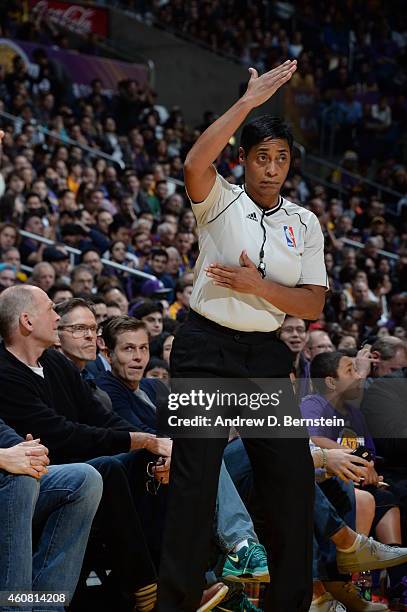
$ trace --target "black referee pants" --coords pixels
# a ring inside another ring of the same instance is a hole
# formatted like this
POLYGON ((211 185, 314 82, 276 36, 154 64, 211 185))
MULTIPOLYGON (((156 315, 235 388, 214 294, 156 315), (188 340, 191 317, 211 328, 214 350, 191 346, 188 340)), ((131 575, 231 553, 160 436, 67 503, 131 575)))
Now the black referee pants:
MULTIPOLYGON (((307 439, 257 438, 245 438, 244 443, 253 467, 254 485, 269 526, 266 548, 268 553, 271 585, 266 595, 265 610, 275 612, 308 612, 312 597, 312 563, 314 472, 307 439)), ((194 612, 199 606, 209 554, 220 466, 227 439, 191 439, 179 438, 174 440, 172 456, 169 495, 159 577, 158 612, 194 612)), ((171 355, 171 373, 174 378, 220 377, 225 378, 287 378, 292 368, 291 352, 273 333, 239 332, 214 324, 193 311, 176 336, 171 355)))

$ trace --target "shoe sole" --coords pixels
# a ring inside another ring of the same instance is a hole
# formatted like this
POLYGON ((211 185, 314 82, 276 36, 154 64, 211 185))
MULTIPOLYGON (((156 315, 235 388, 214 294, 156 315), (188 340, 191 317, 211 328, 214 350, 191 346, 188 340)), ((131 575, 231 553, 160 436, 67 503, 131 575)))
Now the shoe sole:
POLYGON ((242 574, 234 575, 232 574, 222 575, 222 579, 229 582, 244 583, 270 583, 270 577, 269 573, 264 573, 262 574, 246 574, 248 575, 242 574))
POLYGON ((338 564, 338 568, 339 572, 344 574, 356 572, 361 571, 369 571, 379 569, 384 569, 397 566, 407 562, 407 554, 406 556, 395 558, 394 559, 380 562, 373 562, 360 564, 346 565, 343 566, 338 564))
POLYGON ((229 588, 225 585, 220 589, 219 589, 211 599, 202 606, 198 608, 196 612, 208 612, 218 605, 225 597, 229 591, 229 588))

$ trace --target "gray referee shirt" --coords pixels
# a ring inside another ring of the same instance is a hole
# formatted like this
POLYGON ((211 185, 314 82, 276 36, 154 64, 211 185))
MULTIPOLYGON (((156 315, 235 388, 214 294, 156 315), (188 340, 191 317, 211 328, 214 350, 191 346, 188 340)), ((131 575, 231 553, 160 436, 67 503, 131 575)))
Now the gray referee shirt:
POLYGON ((217 173, 213 188, 206 199, 199 203, 190 202, 197 221, 200 252, 195 268, 194 284, 190 305, 193 310, 219 324, 236 330, 269 332, 278 329, 282 324, 285 314, 265 299, 214 285, 213 281, 206 276, 205 269, 211 263, 218 262, 228 265, 239 265, 239 258, 242 250, 246 250, 249 257, 257 267, 260 260, 260 252, 263 244, 266 278, 288 287, 306 284, 328 287, 324 258, 324 239, 318 219, 312 212, 281 197, 276 207, 265 212, 248 196, 243 188, 229 183, 217 173), (263 225, 266 233, 264 237, 263 225))

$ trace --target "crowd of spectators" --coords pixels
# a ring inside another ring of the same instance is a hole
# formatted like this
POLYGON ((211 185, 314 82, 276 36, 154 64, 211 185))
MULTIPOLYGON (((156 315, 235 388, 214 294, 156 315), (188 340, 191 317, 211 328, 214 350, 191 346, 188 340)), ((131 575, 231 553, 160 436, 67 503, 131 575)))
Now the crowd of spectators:
MULTIPOLYGON (((143 299, 159 299, 167 327, 173 330, 174 322, 182 320, 188 307, 194 263, 198 254, 195 220, 182 186, 182 163, 187 151, 211 117, 207 114, 200 128, 191 128, 184 123, 181 108, 169 109, 159 104, 150 88, 140 89, 134 81, 119 82, 118 94, 112 100, 103 95, 103 83, 94 79, 89 97, 78 99, 73 107, 67 103, 71 92, 57 81, 57 73, 45 54, 39 52, 37 58, 44 71, 34 79, 17 55, 12 72, 4 75, 2 106, 20 118, 16 123, 1 119, 4 136, 0 176, 0 281, 3 287, 30 279, 47 291, 60 287, 63 295, 101 295, 110 308, 118 306, 122 312, 132 312, 143 299), (55 247, 19 234, 21 229, 56 241, 55 247), (102 258, 149 275, 141 277, 102 262, 102 258), (111 156, 111 161, 90 155, 78 145, 82 144, 111 156), (77 248, 80 253, 70 258, 66 246, 77 248), (48 127, 50 134, 45 135, 36 129, 39 124, 48 127), (67 136, 79 144, 66 143, 67 136)), ((284 187, 285 197, 313 211, 320 220, 326 239, 326 262, 330 286, 325 309, 316 325, 326 328, 336 338, 349 333, 354 335, 358 344, 369 336, 387 334, 406 337, 407 207, 393 207, 396 202, 382 201, 375 192, 360 190, 358 185, 347 184, 341 200, 329 188, 308 180, 296 158, 284 187), (362 250, 351 246, 350 239, 363 244, 362 250)), ((229 145, 217 161, 218 170, 231 182, 242 181, 242 167, 237 163, 236 150, 229 145)))
POLYGON ((143 19, 197 42, 248 67, 253 66, 261 73, 289 57, 298 59, 298 69, 289 85, 312 94, 320 129, 335 130, 335 152, 338 156, 350 148, 358 155, 352 169, 370 173, 369 164, 376 159, 387 162, 386 168, 378 172, 379 182, 386 182, 395 189, 404 193, 406 185, 406 168, 395 161, 405 144, 406 124, 405 68, 406 46, 406 24, 401 1, 390 4, 384 2, 366 3, 361 1, 349 3, 338 0, 327 4, 318 0, 310 0, 306 2, 270 3, 257 0, 243 1, 182 3, 177 0, 147 3, 130 0, 120 0, 119 5, 135 12, 143 19), (392 171, 389 177, 389 157, 392 171))
MULTIPOLYGON (((198 255, 196 223, 182 184, 182 163, 189 148, 213 117, 208 111, 198 128, 185 125, 181 108, 166 109, 148 87, 141 89, 135 81, 119 82, 117 95, 110 99, 103 92, 103 82, 94 79, 89 96, 74 100, 71 85, 42 50, 34 56, 39 69, 34 77, 17 55, 11 72, 0 69, 1 108, 18 117, 16 123, 1 117, 1 128, 5 131, 0 166, 0 291, 15 285, 34 285, 44 290, 56 305, 74 297, 91 301, 98 329, 98 357, 89 371, 92 377, 108 369, 103 334, 104 320, 131 315, 144 322, 149 336, 149 360, 145 364, 145 375, 169 381, 169 356, 175 333, 187 314, 192 287, 194 264, 198 255), (32 234, 55 241, 51 244, 40 242, 32 234), (94 156, 81 148, 81 144, 94 149, 94 156), (50 134, 44 135, 37 126, 48 127, 50 134), (97 156, 98 150, 109 156, 108 160, 97 156), (68 137, 79 144, 68 144, 68 137)), ((280 335, 292 351, 299 394, 302 398, 313 391, 310 378, 314 357, 323 352, 347 351, 361 366, 366 383, 407 366, 406 350, 407 330, 407 208, 360 187, 360 183, 349 183, 339 168, 331 178, 344 187, 341 199, 329 188, 306 178, 297 159, 284 186, 284 196, 313 211, 320 221, 326 240, 326 264, 330 287, 325 307, 318 320, 310 323, 287 317, 280 335), (362 243, 362 248, 355 247, 350 241, 362 243)), ((308 52, 311 28, 282 33, 281 23, 270 30, 270 45, 264 45, 263 13, 257 12, 256 44, 236 35, 249 46, 240 48, 240 54, 251 52, 247 62, 265 70, 288 51, 300 58, 299 78, 309 87, 317 87, 326 103, 341 104, 331 92, 341 73, 346 83, 341 92, 361 104, 370 91, 377 98, 383 79, 392 83, 390 124, 376 136, 383 137, 400 163, 402 158, 398 143, 389 137, 404 130, 403 97, 399 88, 398 60, 404 50, 401 38, 394 37, 395 30, 379 29, 375 19, 355 36, 376 66, 362 68, 364 61, 356 42, 352 74, 369 75, 366 87, 347 75, 345 42, 337 39, 328 19, 337 24, 338 10, 325 12, 324 43, 308 52), (322 61, 332 69, 326 74, 312 63, 322 61), (390 61, 378 68, 387 48, 390 61), (382 32, 380 47, 374 34, 382 32), (259 51, 268 48, 266 58, 259 51)), ((383 162, 377 172, 382 182, 398 191, 405 192, 406 168, 390 159, 383 162)), ((237 160, 237 150, 230 144, 216 162, 219 172, 231 182, 242 182, 243 171, 237 160)), ((344 162, 352 170, 364 153, 357 145, 344 154, 344 162)), ((236 7, 233 2, 216 6, 219 23, 228 23, 221 11, 230 11, 230 20, 236 7)), ((176 9, 183 15, 184 5, 170 2, 157 10, 161 16, 176 9)), ((210 31, 218 31, 211 21, 211 6, 205 4, 210 31)), ((80 339, 93 327, 87 322, 80 339)), ((333 364, 326 376, 337 376, 333 364)), ((310 20, 313 2, 304 13, 310 20)))

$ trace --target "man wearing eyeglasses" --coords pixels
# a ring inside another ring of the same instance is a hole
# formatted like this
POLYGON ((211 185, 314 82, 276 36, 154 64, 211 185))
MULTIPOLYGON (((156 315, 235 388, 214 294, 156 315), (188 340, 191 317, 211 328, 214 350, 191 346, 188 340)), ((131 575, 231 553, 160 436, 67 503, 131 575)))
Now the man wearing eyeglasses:
POLYGON ((58 332, 63 353, 76 364, 81 371, 88 361, 96 358, 96 339, 97 325, 95 316, 89 308, 83 307, 82 300, 75 298, 56 306, 55 310, 61 317, 58 327, 58 332), (64 306, 69 308, 68 311, 64 306), (75 305, 76 301, 79 304, 75 305))
POLYGON ((296 393, 300 399, 311 392, 309 367, 310 369, 310 364, 304 353, 304 349, 306 345, 307 335, 307 330, 305 321, 299 318, 290 316, 286 316, 280 329, 280 338, 288 347, 292 354, 293 364, 296 380, 296 393))
MULTIPOLYGON (((28 432, 48 446, 51 463, 89 462, 102 474, 104 489, 97 519, 109 549, 121 590, 128 594, 135 593, 136 611, 149 612, 155 606, 156 574, 135 504, 131 479, 137 472, 136 468, 140 463, 139 478, 144 488, 145 453, 128 453, 137 449, 147 449, 156 455, 170 456, 171 448, 168 440, 161 440, 150 434, 138 431, 136 427, 104 408, 95 400, 89 387, 81 378, 78 368, 61 354, 49 348, 57 342, 60 315, 55 312, 53 303, 41 288, 30 286, 17 286, 6 289, 0 296, 0 334, 5 342, 0 347, 0 417, 23 438, 28 432)), ((80 357, 84 359, 96 339, 96 322, 94 318, 80 323, 74 319, 75 311, 88 310, 87 301, 81 300, 71 312, 72 319, 61 330, 61 337, 78 340, 81 345, 80 357)))
POLYGON ((311 362, 315 356, 321 353, 326 352, 333 352, 335 348, 327 332, 323 330, 318 330, 316 329, 309 332, 304 352, 305 355, 311 362))

